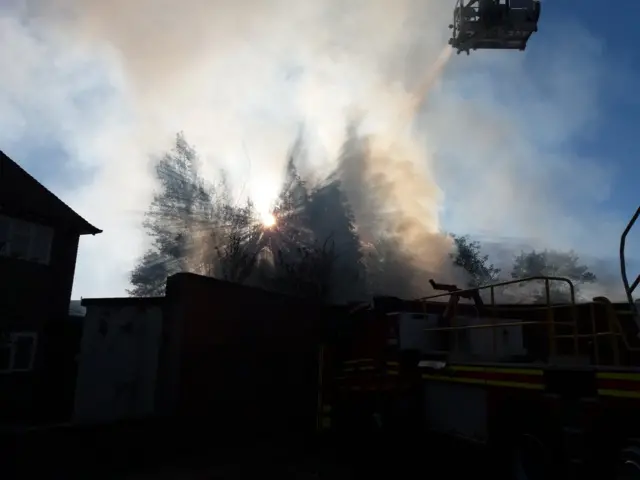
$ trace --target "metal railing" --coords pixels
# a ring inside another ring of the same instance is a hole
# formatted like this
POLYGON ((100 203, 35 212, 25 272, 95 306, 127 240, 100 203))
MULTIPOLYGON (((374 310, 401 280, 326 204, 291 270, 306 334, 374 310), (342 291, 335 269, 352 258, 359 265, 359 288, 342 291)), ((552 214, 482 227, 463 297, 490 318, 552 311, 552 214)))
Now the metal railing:
POLYGON ((557 281, 565 283, 568 285, 570 292, 570 299, 572 304, 575 304, 575 288, 573 283, 569 278, 556 276, 533 276, 520 279, 515 279, 478 287, 456 290, 456 291, 422 297, 417 300, 424 301, 447 296, 454 294, 460 295, 465 294, 469 294, 475 291, 480 291, 489 289, 491 293, 492 304, 495 304, 495 288, 511 285, 543 280, 545 283, 545 288, 547 303, 550 303, 550 281, 557 281))
POLYGON ((640 216, 640 206, 639 206, 623 232, 621 236, 619 253, 621 273, 623 283, 628 301, 633 311, 638 315, 640 315, 633 299, 633 293, 640 282, 640 273, 630 286, 627 275, 625 254, 626 240, 627 236, 640 216))
MULTIPOLYGON (((491 323, 486 324, 455 326, 455 313, 450 320, 451 326, 424 329, 427 331, 455 331, 453 351, 458 349, 458 331, 490 328, 494 330, 493 339, 494 355, 497 347, 496 334, 497 328, 502 327, 537 325, 546 325, 548 330, 547 338, 550 358, 557 356, 557 339, 571 339, 573 344, 573 352, 576 357, 580 355, 580 339, 586 338, 591 340, 593 360, 596 365, 600 364, 601 355, 599 338, 609 336, 613 365, 620 365, 620 357, 619 338, 626 352, 640 352, 640 346, 632 345, 619 319, 619 314, 628 312, 617 312, 612 302, 607 297, 595 297, 590 305, 590 333, 580 333, 578 315, 575 299, 575 288, 571 280, 565 277, 547 276, 533 276, 525 278, 506 281, 479 287, 452 291, 420 298, 426 311, 426 301, 456 295, 469 297, 471 293, 486 290, 490 291, 490 303, 489 307, 491 323), (527 308, 527 312, 542 310, 547 311, 547 319, 541 321, 496 322, 496 312, 498 307, 495 301, 495 288, 534 281, 545 281, 545 307, 527 308), (555 305, 551 303, 550 281, 564 282, 568 285, 570 294, 571 322, 555 321, 555 311, 560 308, 566 308, 567 304, 555 305), (595 305, 604 305, 606 309, 606 331, 598 331, 595 305), (571 334, 556 335, 556 326, 569 326, 573 329, 571 334)), ((620 241, 620 269, 626 296, 630 307, 630 314, 635 317, 637 326, 640 330, 640 312, 633 298, 633 293, 640 283, 640 273, 630 285, 627 274, 625 254, 626 238, 640 216, 640 206, 622 233, 620 241)))
MULTIPOLYGON (((594 297, 594 304, 605 304, 607 321, 612 337, 613 335, 612 345, 616 359, 619 361, 619 353, 618 344, 615 340, 616 336, 620 338, 626 351, 631 352, 640 352, 640 347, 631 345, 618 316, 621 312, 616 311, 612 302, 607 297, 594 297)), ((630 315, 634 315, 634 311, 632 310, 630 315)))
POLYGON ((572 339, 573 350, 572 354, 577 358, 580 354, 580 339, 587 339, 591 341, 591 350, 583 353, 589 355, 594 365, 601 365, 602 353, 600 340, 604 337, 610 337, 611 366, 621 365, 621 341, 624 352, 640 352, 640 346, 632 345, 620 321, 619 314, 634 314, 634 312, 621 312, 616 310, 614 305, 607 297, 596 297, 589 304, 585 304, 584 309, 589 308, 589 319, 584 319, 588 331, 581 333, 579 327, 578 307, 575 301, 575 291, 571 281, 563 277, 546 277, 542 276, 508 281, 480 287, 443 293, 421 298, 426 312, 426 301, 453 295, 459 295, 479 290, 489 290, 491 294, 491 303, 485 307, 490 311, 490 323, 466 325, 455 325, 455 314, 451 318, 449 326, 428 328, 424 329, 425 332, 455 332, 453 346, 447 353, 457 351, 459 346, 457 332, 466 330, 493 329, 493 352, 495 356, 498 343, 496 337, 497 329, 503 327, 532 326, 538 325, 547 327, 547 336, 550 360, 558 354, 557 339, 572 339), (494 292, 496 287, 538 280, 545 281, 545 305, 537 307, 515 308, 511 305, 496 305, 494 292), (496 314, 499 308, 502 313, 506 310, 530 312, 541 311, 546 312, 546 320, 530 320, 498 322, 496 314), (563 304, 551 304, 550 291, 550 282, 555 280, 565 282, 570 286, 571 302, 563 304), (606 330, 602 331, 598 330, 596 308, 597 304, 605 307, 606 330), (557 321, 555 311, 567 308, 571 309, 571 321, 557 321), (569 334, 556 334, 557 326, 569 326, 573 331, 569 334))
MULTIPOLYGON (((489 307, 491 323, 487 324, 457 326, 453 324, 455 320, 455 314, 451 319, 452 326, 428 328, 424 331, 455 331, 453 352, 457 350, 459 341, 457 332, 461 330, 486 329, 493 329, 493 348, 495 356, 498 343, 496 337, 497 328, 532 325, 546 325, 548 331, 547 336, 549 344, 549 354, 553 359, 557 354, 557 338, 572 338, 574 355, 579 356, 579 343, 578 318, 575 300, 575 287, 572 281, 566 277, 546 276, 533 276, 524 278, 500 282, 488 285, 443 293, 420 298, 426 308, 426 301, 456 295, 460 296, 478 291, 489 290, 491 299, 489 307), (546 312, 547 316, 545 321, 496 322, 496 312, 498 307, 495 300, 495 288, 505 286, 532 282, 534 281, 544 281, 545 293, 545 306, 536 308, 528 308, 529 312, 537 310, 546 312), (571 321, 567 322, 556 321, 554 313, 557 308, 566 308, 567 304, 555 305, 551 303, 551 292, 550 285, 551 281, 562 282, 568 285, 570 295, 571 321), (568 336, 556 334, 556 326, 571 326, 572 334, 568 336)), ((595 337, 596 332, 589 336, 595 337)))

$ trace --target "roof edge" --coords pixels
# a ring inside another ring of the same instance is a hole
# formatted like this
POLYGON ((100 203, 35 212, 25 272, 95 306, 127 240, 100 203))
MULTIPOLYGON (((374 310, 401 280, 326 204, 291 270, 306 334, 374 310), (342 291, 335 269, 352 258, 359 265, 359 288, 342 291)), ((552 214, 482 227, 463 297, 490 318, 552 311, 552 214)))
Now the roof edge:
POLYGON ((82 298, 80 301, 80 305, 84 307, 91 306, 101 306, 99 305, 109 306, 118 305, 123 306, 143 304, 160 304, 165 301, 165 297, 113 297, 91 298, 82 298))
POLYGON ((17 162, 7 155, 4 151, 0 150, 0 160, 4 159, 14 165, 28 177, 37 184, 65 209, 69 211, 77 220, 78 228, 77 230, 80 235, 84 235, 88 234, 95 235, 103 232, 99 229, 91 224, 83 217, 65 202, 31 174, 17 162))
POLYGON ((103 230, 99 229, 96 227, 86 222, 86 228, 80 231, 80 235, 94 235, 98 234, 103 233, 103 230))

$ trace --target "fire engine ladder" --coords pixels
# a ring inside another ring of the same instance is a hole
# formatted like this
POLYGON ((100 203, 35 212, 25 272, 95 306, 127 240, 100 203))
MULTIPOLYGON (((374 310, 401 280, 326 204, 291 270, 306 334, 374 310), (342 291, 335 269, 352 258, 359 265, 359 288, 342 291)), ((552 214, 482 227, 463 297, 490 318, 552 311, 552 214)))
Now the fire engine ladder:
POLYGON ((470 295, 475 291, 489 290, 490 298, 490 303, 487 307, 490 314, 490 323, 486 324, 462 325, 455 325, 455 315, 451 318, 449 326, 443 327, 429 328, 425 331, 452 331, 457 333, 453 335, 454 344, 451 352, 458 351, 458 337, 457 332, 464 330, 485 329, 493 329, 493 347, 495 356, 498 343, 497 338, 497 330, 502 327, 535 326, 546 327, 546 335, 548 343, 548 362, 574 363, 580 355, 580 339, 585 336, 610 335, 609 331, 584 334, 579 331, 579 321, 575 298, 575 287, 569 278, 550 276, 533 276, 524 278, 501 282, 479 287, 453 291, 421 298, 420 300, 424 302, 453 295, 463 296, 470 295), (503 287, 511 285, 518 285, 540 281, 544 282, 545 304, 539 307, 528 308, 526 312, 543 312, 545 320, 517 321, 500 322, 496 312, 505 308, 497 306, 495 291, 497 287, 503 287), (553 304, 551 300, 551 282, 561 282, 568 286, 570 303, 558 304, 553 304), (558 320, 556 310, 569 308, 570 312, 570 321, 558 320), (558 342, 571 339, 572 348, 570 352, 558 349, 558 342))

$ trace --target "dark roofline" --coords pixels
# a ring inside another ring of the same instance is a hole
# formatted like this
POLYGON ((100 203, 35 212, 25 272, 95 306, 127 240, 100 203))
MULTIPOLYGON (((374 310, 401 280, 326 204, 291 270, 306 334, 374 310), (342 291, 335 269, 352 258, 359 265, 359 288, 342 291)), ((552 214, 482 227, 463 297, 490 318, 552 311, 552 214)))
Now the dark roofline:
POLYGON ((13 160, 0 149, 0 160, 6 160, 10 162, 23 172, 27 176, 47 192, 54 200, 58 202, 71 214, 79 220, 78 225, 78 233, 81 235, 89 234, 94 235, 104 232, 91 224, 76 212, 57 196, 23 168, 15 161, 13 160))
POLYGON ((167 279, 167 291, 169 292, 175 282, 179 282, 180 279, 188 277, 192 281, 200 282, 205 284, 210 288, 218 289, 218 291, 222 291, 242 292, 248 295, 260 296, 261 298, 276 301, 324 309, 341 308, 341 306, 322 303, 317 300, 299 297, 258 287, 246 285, 190 272, 181 272, 171 275, 167 279))
POLYGON ((80 303, 82 307, 93 306, 124 306, 144 304, 162 304, 166 297, 109 297, 107 298, 82 298, 80 303))

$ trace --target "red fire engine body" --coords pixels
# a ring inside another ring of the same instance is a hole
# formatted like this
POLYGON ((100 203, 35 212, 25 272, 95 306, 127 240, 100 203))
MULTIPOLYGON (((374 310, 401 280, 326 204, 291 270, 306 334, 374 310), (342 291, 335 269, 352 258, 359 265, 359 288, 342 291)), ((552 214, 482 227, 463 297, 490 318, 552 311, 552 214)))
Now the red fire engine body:
MULTIPOLYGON (((571 281, 562 278, 538 277, 467 290, 433 283, 433 287, 448 292, 414 302, 385 297, 352 309, 350 320, 337 339, 323 345, 318 427, 339 432, 369 428, 403 432, 427 430, 488 446, 499 453, 515 478, 640 478, 640 333, 638 312, 633 302, 614 304, 602 296, 585 303, 575 303, 571 281), (531 305, 501 305, 493 301, 496 288, 508 283, 542 282, 546 290, 546 303, 531 305), (549 293, 552 282, 565 282, 573 300, 564 304, 551 304, 549 293), (483 304, 483 297, 490 296, 492 301, 483 304)), ((624 243, 627 233, 640 214, 640 207, 621 238, 621 263, 624 267, 624 243)), ((629 299, 640 278, 630 286, 623 267, 624 282, 629 299)))

